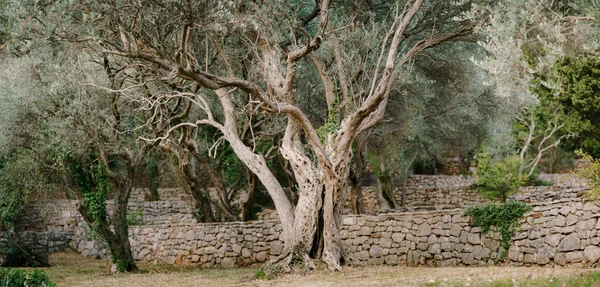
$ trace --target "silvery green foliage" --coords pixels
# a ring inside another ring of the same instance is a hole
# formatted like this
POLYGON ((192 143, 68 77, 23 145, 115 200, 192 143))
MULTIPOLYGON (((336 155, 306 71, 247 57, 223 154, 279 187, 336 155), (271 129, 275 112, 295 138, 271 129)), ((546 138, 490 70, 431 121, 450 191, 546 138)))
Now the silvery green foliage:
MULTIPOLYGON (((481 31, 487 39, 479 43, 488 53, 488 57, 482 60, 472 59, 475 63, 487 70, 491 76, 491 81, 495 88, 495 94, 502 99, 497 119, 489 126, 490 140, 490 152, 495 156, 505 155, 515 151, 515 142, 511 128, 515 116, 525 107, 538 104, 537 96, 530 91, 532 76, 549 72, 556 62, 566 56, 593 52, 600 48, 598 21, 592 17, 599 6, 599 1, 507 0, 492 3, 487 8, 491 17, 481 31)), ((558 83, 542 83, 550 88, 558 83)))
POLYGON ((490 12, 490 19, 481 32, 485 34, 488 39, 480 43, 489 53, 489 57, 478 63, 494 76, 497 94, 509 100, 524 104, 536 104, 538 99, 529 91, 532 75, 536 73, 542 73, 564 56, 596 51, 600 46, 597 20, 593 19, 591 12, 598 8, 598 1, 571 1, 563 11, 554 10, 558 1, 546 0, 541 1, 527 0, 508 0, 499 2, 488 8, 490 12))

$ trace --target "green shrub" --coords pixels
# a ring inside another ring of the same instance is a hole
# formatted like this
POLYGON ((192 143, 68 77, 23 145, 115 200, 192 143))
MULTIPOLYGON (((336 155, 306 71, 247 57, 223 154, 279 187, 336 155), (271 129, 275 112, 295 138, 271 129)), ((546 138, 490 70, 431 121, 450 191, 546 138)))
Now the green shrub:
POLYGON ((20 287, 24 286, 35 287, 41 286, 52 287, 56 286, 48 277, 43 271, 39 270, 33 270, 31 271, 18 269, 8 268, 0 268, 0 286, 13 287, 20 287))
POLYGON ((495 160, 491 155, 487 149, 483 149, 478 155, 477 176, 476 187, 479 192, 486 197, 495 200, 500 199, 503 203, 508 196, 515 194, 519 188, 528 184, 529 179, 525 172, 519 176, 520 161, 518 155, 513 155, 503 160, 495 160))
POLYGON ((579 177, 587 179, 589 182, 589 186, 591 190, 587 192, 587 195, 593 199, 597 199, 600 198, 600 159, 595 159, 590 155, 585 153, 581 150, 577 150, 576 154, 581 157, 585 160, 589 162, 589 166, 580 168, 577 172, 577 174, 579 177))
POLYGON ((142 208, 140 208, 135 211, 131 212, 127 215, 127 224, 130 226, 139 226, 144 225, 144 213, 142 208))
POLYGON ((519 221, 527 211, 531 210, 531 206, 519 201, 511 201, 501 204, 493 203, 488 205, 469 207, 464 214, 471 216, 474 220, 474 224, 482 228, 483 233, 494 231, 499 232, 501 236, 500 245, 504 248, 504 252, 500 256, 500 258, 504 258, 512 242, 512 237, 514 233, 520 226, 519 221))

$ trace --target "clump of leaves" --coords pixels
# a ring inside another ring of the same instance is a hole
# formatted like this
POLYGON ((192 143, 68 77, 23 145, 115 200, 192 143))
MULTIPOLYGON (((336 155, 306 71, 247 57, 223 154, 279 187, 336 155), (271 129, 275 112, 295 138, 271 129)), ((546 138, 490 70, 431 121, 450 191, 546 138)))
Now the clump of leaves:
POLYGON ((592 189, 586 193, 590 198, 595 199, 600 198, 600 159, 594 158, 590 155, 586 153, 581 150, 577 150, 576 154, 581 157, 585 160, 589 162, 589 166, 580 168, 577 172, 577 174, 579 177, 587 179, 589 182, 589 187, 592 189))
POLYGON ((276 271, 276 267, 272 266, 267 266, 269 267, 262 267, 257 270, 255 274, 255 278, 261 280, 270 280, 274 279, 276 271))
POLYGON ((30 271, 26 270, 9 268, 0 268, 0 286, 39 286, 54 287, 56 286, 48 277, 43 271, 39 270, 34 270, 30 271))
POLYGON ((527 185, 529 178, 526 173, 520 174, 519 171, 521 163, 519 157, 515 155, 510 156, 503 160, 497 160, 493 158, 488 150, 484 148, 478 155, 477 176, 476 187, 479 192, 486 197, 495 200, 500 199, 503 203, 510 196, 516 193, 520 187, 527 185))
POLYGON ((519 220, 522 218, 525 213, 531 210, 532 207, 520 201, 511 201, 501 204, 496 203, 480 206, 469 207, 464 214, 471 216, 474 220, 474 224, 482 228, 483 232, 487 233, 491 231, 499 232, 501 236, 499 243, 504 249, 503 253, 500 256, 501 259, 505 257, 512 242, 512 237, 514 233, 520 226, 519 220))
POLYGON ((145 224, 144 219, 144 209, 140 208, 130 213, 127 216, 127 222, 128 226, 141 226, 145 224))

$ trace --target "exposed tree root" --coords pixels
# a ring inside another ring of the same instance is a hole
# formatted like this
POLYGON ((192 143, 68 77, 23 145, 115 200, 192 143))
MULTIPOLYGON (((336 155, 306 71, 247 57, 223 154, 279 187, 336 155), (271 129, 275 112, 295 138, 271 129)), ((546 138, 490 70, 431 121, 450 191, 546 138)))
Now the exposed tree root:
POLYGON ((306 274, 312 272, 315 268, 315 264, 314 259, 310 258, 308 252, 304 251, 300 252, 296 251, 288 251, 268 262, 265 267, 271 271, 276 274, 306 274))

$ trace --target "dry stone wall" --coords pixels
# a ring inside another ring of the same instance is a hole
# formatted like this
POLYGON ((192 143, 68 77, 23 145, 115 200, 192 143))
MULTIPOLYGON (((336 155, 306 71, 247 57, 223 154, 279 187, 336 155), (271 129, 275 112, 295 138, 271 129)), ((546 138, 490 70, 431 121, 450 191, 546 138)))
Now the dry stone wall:
MULTIPOLYGON (((352 265, 453 266, 479 266, 494 265, 502 250, 496 239, 497 234, 483 234, 481 228, 469 224, 469 217, 464 215, 464 209, 388 214, 373 216, 344 216, 341 235, 348 257, 348 262, 352 265)), ((176 264, 195 264, 206 267, 232 267, 264 262, 282 252, 281 227, 277 220, 215 224, 171 224, 133 227, 129 230, 134 256, 138 260, 176 264)), ((600 202, 574 198, 566 198, 555 201, 533 204, 533 210, 524 216, 521 230, 515 235, 504 264, 517 265, 555 265, 596 266, 600 257, 600 225, 598 221, 600 214, 600 202)), ((76 232, 72 246, 84 254, 107 254, 102 250, 90 250, 94 245, 84 232, 76 232)))
MULTIPOLYGON (((464 209, 440 210, 355 216, 351 215, 344 216, 341 235, 350 265, 374 265, 379 264, 412 266, 421 265, 432 266, 493 265, 501 252, 494 234, 483 234, 481 228, 469 225, 469 218, 463 215, 464 209)), ((267 220, 211 224, 198 224, 193 217, 190 202, 179 201, 169 202, 133 202, 129 204, 130 213, 142 210, 144 226, 131 226, 130 238, 135 260, 174 264, 191 264, 207 267, 230 267, 261 263, 281 253, 283 248, 281 236, 282 229, 277 220, 267 220)), ((504 263, 518 265, 558 265, 597 266, 600 258, 600 202, 588 200, 582 197, 583 187, 567 188, 557 185, 550 187, 530 187, 523 189, 520 195, 514 199, 532 202, 533 210, 525 215, 522 221, 522 228, 513 238, 513 242, 504 263)), ((98 243, 77 211, 77 201, 47 201, 32 203, 19 222, 26 242, 37 250, 60 251, 70 248, 90 257, 107 259, 108 253, 105 247, 98 243)), ((469 178, 459 177, 415 177, 409 187, 424 193, 440 192, 443 196, 430 198, 429 202, 449 203, 441 201, 451 197, 472 196, 463 187, 471 184, 469 178)), ((554 178, 568 184, 576 180, 554 178)), ((462 204, 461 200, 451 204, 462 204)))

